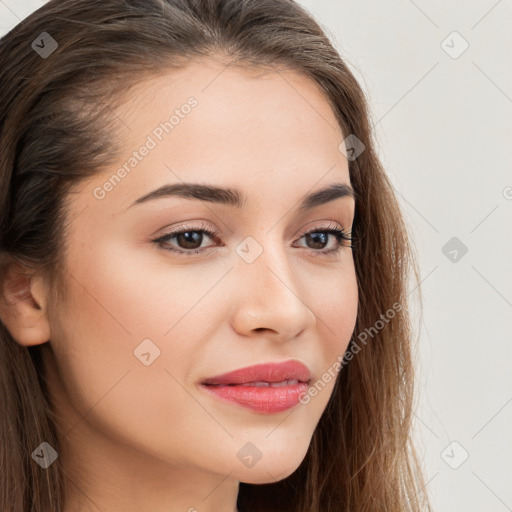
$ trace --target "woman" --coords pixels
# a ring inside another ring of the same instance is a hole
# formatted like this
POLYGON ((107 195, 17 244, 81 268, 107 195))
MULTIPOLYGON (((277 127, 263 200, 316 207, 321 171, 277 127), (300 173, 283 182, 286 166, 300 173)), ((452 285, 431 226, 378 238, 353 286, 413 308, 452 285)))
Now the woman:
POLYGON ((416 511, 428 509, 422 477, 410 436, 413 380, 406 280, 413 261, 399 207, 373 146, 365 97, 352 74, 312 17, 292 0, 106 0, 51 0, 0 40, 0 131, 1 307, 1 511, 238 511, 416 511))

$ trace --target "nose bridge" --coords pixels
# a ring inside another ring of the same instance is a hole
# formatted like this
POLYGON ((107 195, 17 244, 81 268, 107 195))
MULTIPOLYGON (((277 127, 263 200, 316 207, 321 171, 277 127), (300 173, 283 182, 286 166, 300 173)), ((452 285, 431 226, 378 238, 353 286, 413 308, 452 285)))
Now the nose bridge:
POLYGON ((307 305, 303 296, 303 290, 298 277, 291 264, 290 257, 280 239, 274 234, 261 231, 258 240, 251 236, 242 241, 236 249, 239 259, 236 265, 237 278, 240 284, 240 292, 238 296, 237 306, 236 323, 241 330, 270 329, 279 333, 288 338, 295 336, 314 321, 314 315, 312 311, 307 305))
POLYGON ((237 262, 241 271, 244 275, 244 279, 248 279, 259 292, 268 292, 272 291, 282 295, 286 289, 288 293, 300 293, 290 264, 289 257, 282 241, 278 236, 277 232, 260 230, 256 235, 258 239, 253 236, 247 236, 237 248, 237 253, 242 261, 237 262))

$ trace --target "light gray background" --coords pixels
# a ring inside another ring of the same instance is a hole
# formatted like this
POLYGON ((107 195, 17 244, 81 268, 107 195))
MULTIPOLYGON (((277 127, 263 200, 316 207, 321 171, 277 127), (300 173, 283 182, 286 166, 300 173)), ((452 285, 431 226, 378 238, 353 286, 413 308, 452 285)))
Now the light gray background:
MULTIPOLYGON (((415 415, 415 436, 425 469, 427 489, 436 512, 512 512, 512 272, 511 212, 512 208, 511 138, 512 112, 512 4, 510 0, 449 1, 299 0, 322 25, 356 75, 370 100, 379 153, 393 182, 416 246, 422 279, 423 319, 415 307, 418 342, 418 408, 415 415), (458 245, 441 250, 453 236, 458 245), (470 47, 459 56, 465 40, 470 47), (464 255, 460 243, 468 248, 464 255)), ((0 0, 0 35, 4 33, 45 2, 33 0, 0 0)))

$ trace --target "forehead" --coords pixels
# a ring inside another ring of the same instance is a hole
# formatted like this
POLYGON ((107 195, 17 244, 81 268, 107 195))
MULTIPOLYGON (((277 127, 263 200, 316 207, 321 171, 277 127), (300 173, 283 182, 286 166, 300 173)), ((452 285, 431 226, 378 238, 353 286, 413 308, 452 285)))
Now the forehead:
MULTIPOLYGON (((119 210, 125 208, 143 193, 163 184, 187 181, 215 183, 245 189, 247 195, 264 192, 277 193, 285 188, 293 195, 302 195, 325 176, 326 180, 350 183, 347 161, 339 149, 343 135, 333 111, 323 91, 311 78, 297 72, 278 68, 243 68, 209 59, 205 59, 142 81, 132 88, 115 113, 118 120, 116 132, 124 156, 117 167, 127 163, 135 151, 151 139, 155 146, 130 169, 127 177, 109 193, 110 200, 118 202, 119 210)), ((108 179, 108 172, 95 178, 94 187, 108 179)))
POLYGON ((341 137, 341 132, 325 93, 315 81, 304 74, 277 66, 256 68, 207 58, 189 63, 184 67, 172 70, 143 80, 130 89, 117 113, 132 127, 132 122, 136 121, 141 128, 150 128, 143 125, 140 115, 142 111, 148 118, 152 115, 159 118, 185 102, 189 97, 194 96, 200 105, 201 116, 195 116, 198 121, 220 123, 240 120, 264 122, 269 119, 275 120, 292 114, 295 123, 310 122, 317 128, 329 129, 341 137))
MULTIPOLYGON (((237 67, 206 59, 142 82, 132 90, 117 113, 129 127, 124 134, 136 144, 140 137, 149 133, 162 121, 181 109, 192 96, 198 104, 189 113, 185 114, 165 142, 170 145, 186 142, 206 152, 229 149, 238 153, 257 154, 260 146, 277 150, 300 152, 301 147, 308 141, 307 148, 320 145, 321 150, 336 151, 343 135, 325 95, 312 79, 296 72, 276 68, 254 69, 237 67)), ((278 156, 273 154, 266 157, 278 156)))

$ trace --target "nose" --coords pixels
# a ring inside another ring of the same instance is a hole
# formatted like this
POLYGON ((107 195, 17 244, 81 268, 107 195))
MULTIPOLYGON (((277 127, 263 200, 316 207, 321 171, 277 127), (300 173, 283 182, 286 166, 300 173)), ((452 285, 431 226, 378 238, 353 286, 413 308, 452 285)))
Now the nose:
POLYGON ((307 283, 301 282, 300 276, 290 265, 289 257, 282 248, 271 250, 267 248, 262 253, 254 262, 248 263, 241 258, 237 261, 234 278, 237 284, 237 290, 232 297, 235 310, 232 320, 232 326, 240 335, 254 337, 255 333, 283 341, 295 338, 305 330, 314 325, 317 320, 305 293, 307 283))

